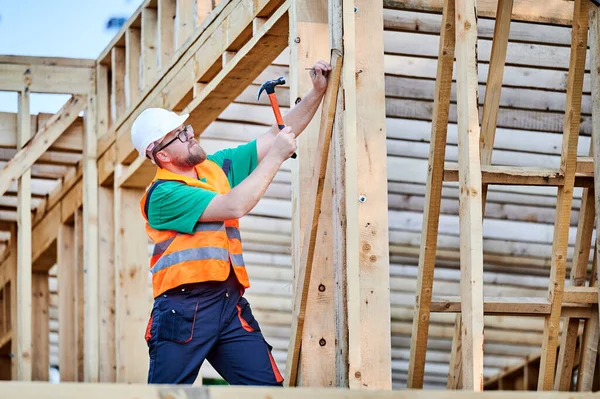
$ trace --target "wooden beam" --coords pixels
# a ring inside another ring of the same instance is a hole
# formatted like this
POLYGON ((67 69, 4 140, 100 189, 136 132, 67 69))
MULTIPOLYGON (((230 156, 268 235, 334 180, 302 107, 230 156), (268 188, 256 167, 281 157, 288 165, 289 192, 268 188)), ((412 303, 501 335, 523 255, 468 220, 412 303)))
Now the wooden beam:
POLYGON ((411 336, 411 353, 409 363, 408 380, 407 387, 417 389, 423 387, 424 372, 429 324, 429 316, 432 291, 438 232, 442 185, 443 180, 448 118, 454 61, 455 39, 455 4, 453 0, 445 0, 442 21, 443 29, 440 33, 439 50, 435 94, 430 145, 429 164, 426 182, 425 207, 423 214, 423 229, 420 246, 415 305, 415 316, 413 320, 413 330, 411 336))
POLYGON ((571 210, 577 158, 577 145, 579 136, 581 101, 587 44, 588 30, 588 13, 589 1, 575 0, 574 7, 571 53, 567 92, 567 101, 565 113, 561 162, 565 180, 564 185, 559 187, 556 211, 549 290, 548 295, 552 302, 551 314, 545 319, 544 336, 538 386, 538 390, 551 390, 554 384, 560 317, 566 269, 566 260, 571 210))
POLYGON ((7 91, 22 91, 23 77, 26 74, 30 80, 30 92, 70 94, 78 95, 87 94, 89 87, 88 83, 91 74, 93 74, 94 69, 90 67, 80 67, 58 66, 38 64, 10 64, 2 63, 0 59, 0 90, 7 91))
POLYGON ((115 245, 116 305, 115 313, 116 323, 116 381, 123 383, 143 383, 147 381, 148 371, 148 350, 146 342, 142 340, 137 332, 145 330, 152 307, 151 289, 145 276, 148 271, 149 257, 145 227, 145 222, 139 211, 139 200, 144 190, 115 187, 114 196, 115 245))
MULTIPOLYGON (((10 282, 9 306, 11 339, 10 353, 15 354, 18 350, 18 319, 17 314, 18 310, 17 277, 18 263, 17 259, 18 251, 18 227, 16 223, 11 225, 11 236, 8 249, 11 255, 6 259, 7 265, 5 270, 8 270, 10 282)), ((18 380, 18 367, 15 355, 11 356, 11 380, 18 380)))
MULTIPOLYGON (((17 346, 16 357, 17 371, 16 380, 32 380, 32 331, 31 327, 32 315, 32 240, 31 235, 32 231, 31 210, 31 172, 26 163, 14 178, 18 179, 17 230, 17 275, 16 279, 17 299, 17 326, 16 334, 17 346)), ((31 131, 29 77, 26 73, 22 78, 23 82, 18 96, 19 102, 18 110, 19 112, 18 147, 22 153, 27 153, 24 149, 31 137, 31 131)), ((14 177, 7 176, 0 179, 3 182, 14 177)))
POLYGON ((140 63, 141 55, 141 29, 132 27, 127 30, 125 36, 126 40, 125 67, 125 106, 128 108, 137 102, 141 92, 141 81, 140 77, 141 73, 140 63))
POLYGON ((92 59, 73 58, 65 57, 42 57, 32 56, 10 55, 0 55, 0 64, 30 65, 56 66, 61 67, 95 68, 96 64, 96 60, 92 59))
POLYGON ((84 241, 83 218, 83 213, 81 208, 77 207, 74 213, 73 217, 75 241, 75 280, 75 333, 76 339, 75 343, 77 356, 77 382, 84 382, 85 378, 85 363, 86 359, 85 346, 85 303, 86 301, 84 289, 84 241))
POLYGON ((83 288, 85 300, 84 312, 84 361, 84 382, 99 382, 99 299, 98 282, 100 273, 98 260, 99 252, 98 244, 99 236, 98 174, 97 165, 97 146, 98 134, 97 111, 96 80, 94 76, 91 82, 85 114, 85 125, 84 150, 82 159, 83 167, 83 186, 82 190, 83 220, 83 254, 82 258, 83 274, 83 288))
POLYGON ((121 47, 114 47, 111 51, 112 82, 111 83, 111 124, 114 125, 119 118, 126 112, 125 84, 126 64, 126 57, 125 48, 121 47))
MULTIPOLYGON (((31 141, 29 129, 26 137, 22 138, 19 151, 17 153, 0 173, 0 195, 3 195, 8 189, 11 183, 16 180, 31 168, 33 164, 50 146, 73 122, 77 117, 79 112, 86 107, 85 97, 80 96, 76 96, 69 100, 65 105, 48 123, 41 128, 31 141)), ((21 122, 27 125, 24 127, 28 130, 30 121, 27 113, 27 117, 23 118, 21 122)))
MULTIPOLYGON (((482 171, 482 192, 481 196, 482 218, 484 217, 488 185, 485 182, 483 167, 491 164, 493 147, 496 134, 496 128, 507 48, 510 29, 513 0, 498 0, 488 76, 487 80, 482 117, 480 148, 480 160, 482 171)), ((456 389, 462 388, 463 377, 462 362, 462 331, 464 327, 462 323, 462 315, 456 315, 455 332, 452 348, 452 359, 448 381, 448 387, 456 389)), ((457 167, 457 180, 459 175, 457 167)))
POLYGON ((311 205, 306 214, 306 226, 303 231, 302 251, 299 269, 294 292, 292 328, 288 352, 286 371, 287 376, 286 380, 288 386, 296 386, 298 365, 302 341, 305 317, 313 265, 315 260, 315 248, 317 239, 318 225, 323 199, 323 190, 329 157, 331 137, 337 102, 338 91, 343 62, 342 55, 338 52, 332 52, 331 59, 332 70, 323 102, 317 147, 315 154, 314 169, 316 178, 310 188, 311 205))
POLYGON ((460 209, 459 214, 460 221, 461 265, 462 339, 462 351, 463 385, 464 389, 479 391, 483 390, 483 262, 482 235, 482 204, 481 197, 482 187, 479 145, 480 137, 477 95, 477 30, 476 9, 475 0, 461 0, 456 3, 456 43, 457 95, 459 150, 460 209))
MULTIPOLYGON (((332 241, 333 237, 332 215, 331 163, 328 163, 324 184, 314 254, 314 263, 320 266, 314 268, 310 276, 309 292, 306 305, 306 317, 301 342, 299 373, 297 386, 335 386, 336 377, 335 354, 337 345, 334 329, 334 308, 333 255, 332 241)), ((291 46, 290 67, 290 87, 292 98, 301 100, 312 88, 312 82, 305 68, 312 67, 312 63, 320 59, 327 60, 330 56, 328 14, 327 4, 321 1, 293 1, 290 8, 290 37, 299 39, 290 41, 291 46)), ((314 117, 298 138, 299 155, 292 168, 292 202, 294 209, 292 215, 293 233, 291 237, 292 243, 294 276, 298 277, 300 268, 304 266, 301 259, 303 232, 307 230, 308 216, 314 198, 310 197, 315 176, 319 174, 314 161, 319 155, 319 120, 314 117)), ((329 151, 327 157, 331 160, 332 148, 328 145, 329 151)), ((279 103, 285 103, 278 92, 279 103)), ((321 107, 316 112, 317 116, 321 114, 321 107)))
POLYGON ((159 35, 158 44, 158 69, 164 72, 174 54, 176 41, 175 30, 176 6, 176 0, 158 0, 158 31, 159 35))
MULTIPOLYGON (((564 185, 564 176, 560 168, 551 168, 520 166, 481 165, 482 179, 482 184, 511 185, 528 185, 533 186, 537 185, 556 186, 560 186, 564 185)), ((592 187, 593 172, 585 171, 575 173, 575 187, 592 187)), ((444 172, 444 181, 451 182, 458 182, 458 165, 454 163, 447 163, 444 172)))
MULTIPOLYGON (((528 316, 543 317, 550 314, 550 302, 547 298, 537 297, 515 297, 506 296, 502 297, 484 297, 484 301, 483 306, 485 315, 496 314, 510 316, 528 316)), ((457 313, 461 311, 460 297, 450 296, 441 296, 439 297, 433 297, 431 304, 431 312, 444 312, 457 313)), ((570 317, 589 318, 591 314, 591 308, 590 304, 585 305, 581 304, 563 302, 562 316, 570 317)))
MULTIPOLYGON (((594 377, 596 370, 596 365, 598 358, 598 349, 600 337, 598 305, 593 305, 591 317, 585 322, 581 345, 581 354, 577 375, 577 391, 592 391, 594 383, 594 377)), ((590 275, 590 287, 598 289, 597 258, 597 253, 594 247, 594 257, 592 269, 590 275)), ((598 18, 595 14, 594 10, 590 10, 590 26, 593 32, 598 28, 594 25, 598 23, 594 19, 598 18)))
POLYGON ((157 49, 158 45, 158 13, 156 8, 150 8, 146 7, 142 9, 141 45, 142 56, 141 54, 142 76, 142 91, 146 90, 155 79, 158 67, 157 49))
MULTIPOLYGON (((332 247, 334 294, 334 315, 336 348, 335 353, 336 387, 349 387, 349 361, 348 357, 349 349, 348 333, 347 269, 346 230, 343 226, 347 226, 346 213, 346 192, 345 177, 346 151, 344 143, 344 117, 335 118, 333 129, 331 162, 333 169, 330 177, 326 176, 326 179, 331 179, 332 200, 332 226, 338 226, 342 228, 333 228, 332 247)), ((330 24, 329 33, 331 46, 334 50, 343 48, 343 0, 328 0, 328 12, 330 24)), ((336 115, 342 116, 345 102, 343 95, 338 94, 336 109, 336 115)))
POLYGON ((176 0, 175 42, 175 49, 179 49, 191 35, 193 33, 197 16, 196 0, 176 0))
MULTIPOLYGON (((511 18, 516 21, 533 22, 563 25, 571 25, 573 18, 573 9, 570 3, 558 0, 552 0, 543 4, 533 4, 527 0, 515 0, 511 18)), ((441 13, 444 4, 444 0, 383 0, 384 7, 394 9, 420 11, 441 13)), ((477 17, 496 18, 497 1, 491 0, 483 0, 477 2, 477 17)))
POLYGON ((50 364, 49 359, 50 342, 49 309, 49 290, 48 279, 49 277, 47 272, 35 272, 32 277, 33 288, 32 289, 33 298, 32 303, 33 307, 32 328, 33 332, 32 351, 32 362, 33 366, 32 373, 32 380, 43 381, 48 381, 50 364))
POLYGON ((102 223, 99 223, 99 251, 98 268, 103 271, 98 275, 98 288, 100 301, 99 306, 99 332, 98 342, 101 349, 99 355, 99 382, 116 382, 116 359, 115 312, 116 308, 115 287, 116 278, 115 273, 115 245, 114 200, 114 192, 112 187, 99 187, 99 213, 102 217, 102 223))
MULTIPOLYGON (((590 64, 593 71, 590 76, 592 91, 592 132, 591 141, 594 170, 594 185, 596 189, 594 195, 594 207, 596 215, 600 215, 600 78, 597 71, 600 66, 600 14, 595 6, 589 10, 589 32, 590 64)), ((578 371, 577 390, 586 391, 592 390, 594 383, 594 377, 598 372, 597 368, 598 350, 600 334, 599 323, 600 315, 596 311, 594 317, 586 323, 583 334, 581 363, 578 371)), ((594 249, 594 262, 590 277, 590 287, 597 287, 600 297, 600 285, 598 281, 598 261, 600 252, 600 238, 596 234, 594 249)), ((600 219, 594 224, 598 233, 600 226, 600 219)), ((600 305, 595 309, 600 311, 600 305)))
POLYGON ((59 301, 59 360, 60 378, 61 382, 70 381, 72 382, 77 381, 77 349, 76 344, 77 340, 76 329, 76 276, 75 253, 75 231, 74 226, 61 223, 58 230, 58 246, 57 269, 59 301))
POLYGON ((342 75, 342 86, 344 91, 345 109, 343 114, 344 122, 346 209, 346 240, 348 336, 349 387, 355 389, 391 389, 391 360, 390 325, 389 260, 386 143, 384 72, 383 25, 383 5, 366 0, 343 0, 344 64, 342 75))
MULTIPOLYGON (((197 27, 201 26, 203 22, 207 17, 213 9, 213 0, 194 0, 195 11, 195 15, 194 26, 197 27)), ((215 2, 214 1, 215 5, 219 2, 215 2)))

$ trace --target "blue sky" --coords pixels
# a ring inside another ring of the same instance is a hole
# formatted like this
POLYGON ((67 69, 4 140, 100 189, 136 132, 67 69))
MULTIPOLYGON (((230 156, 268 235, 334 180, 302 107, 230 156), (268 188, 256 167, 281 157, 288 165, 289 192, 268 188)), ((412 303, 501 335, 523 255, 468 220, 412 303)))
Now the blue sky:
MULTIPOLYGON (((21 55, 96 59, 118 31, 114 29, 110 30, 106 29, 106 23, 112 16, 121 16, 128 19, 144 0, 0 0, 0 55, 21 55)), ((32 94, 31 99, 31 113, 56 112, 69 96, 32 94)), ((17 112, 17 93, 0 92, 0 112, 17 112)))

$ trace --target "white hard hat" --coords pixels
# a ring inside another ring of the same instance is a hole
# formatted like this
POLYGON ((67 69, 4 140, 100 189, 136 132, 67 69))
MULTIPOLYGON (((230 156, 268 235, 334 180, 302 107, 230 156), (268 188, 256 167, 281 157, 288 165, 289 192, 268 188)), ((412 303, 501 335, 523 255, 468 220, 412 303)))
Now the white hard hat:
POLYGON ((148 108, 143 111, 135 120, 132 125, 131 132, 131 141, 141 157, 145 157, 148 146, 155 141, 159 140, 171 131, 182 125, 185 120, 189 117, 190 114, 178 115, 174 112, 159 108, 148 108))

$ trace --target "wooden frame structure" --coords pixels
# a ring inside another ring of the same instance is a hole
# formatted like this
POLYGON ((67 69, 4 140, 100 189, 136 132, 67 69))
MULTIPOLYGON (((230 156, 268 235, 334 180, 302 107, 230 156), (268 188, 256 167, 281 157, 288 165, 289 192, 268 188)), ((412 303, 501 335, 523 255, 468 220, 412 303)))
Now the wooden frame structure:
MULTIPOLYGON (((0 225, 6 241, 0 263, 0 379, 47 380, 50 356, 56 356, 61 381, 86 382, 85 389, 62 383, 54 391, 65 398, 89 390, 90 395, 163 397, 172 389, 135 386, 146 381, 147 348, 141 338, 152 302, 146 279, 148 246, 138 201, 154 173, 154 165, 136 155, 128 135, 133 120, 147 107, 158 106, 189 114, 196 131, 205 131, 203 144, 209 152, 223 145, 247 140, 246 132, 211 128, 237 98, 248 97, 249 89, 289 46, 290 105, 312 87, 304 69, 317 59, 331 59, 335 70, 321 110, 300 139, 298 160, 284 166, 291 172, 293 293, 289 347, 285 369, 287 386, 338 387, 387 391, 392 388, 396 355, 390 331, 399 330, 394 302, 392 271, 389 200, 386 54, 386 9, 442 13, 431 134, 431 144, 417 282, 407 387, 423 387, 431 313, 457 313, 447 388, 570 390, 576 371, 575 389, 586 391, 597 389, 598 301, 596 262, 589 259, 598 201, 594 187, 600 172, 600 125, 594 112, 593 139, 588 158, 577 155, 589 23, 590 65, 597 66, 598 13, 587 0, 553 1, 541 11, 524 0, 385 0, 377 5, 367 0, 222 0, 145 0, 96 60, 78 60, 0 56, 0 90, 18 92, 19 114, 1 114, 0 151, 7 150, 0 176, 0 225), (507 60, 511 20, 573 27, 565 104, 562 154, 560 168, 492 166, 492 151, 501 108, 504 70, 512 65, 507 60), (548 297, 484 297, 483 223, 487 197, 493 185, 553 186, 558 189, 548 297), (529 360, 490 380, 484 381, 484 315, 536 316, 544 318, 543 341, 537 367, 529 360), (433 279, 437 250, 442 182, 459 182, 461 297, 433 297, 433 279), (481 122, 478 92, 478 17, 495 18, 481 122), (56 115, 30 116, 30 93, 70 93, 71 98, 56 115), (574 187, 584 187, 570 283, 566 285, 568 241, 574 187), (458 164, 444 163, 454 79, 456 83, 458 164), (57 354, 49 354, 50 340, 57 335, 60 343, 57 354), (54 309, 58 315, 55 327, 49 322, 54 309), (53 304, 52 290, 60 292, 53 304), (519 382, 507 381, 518 373, 519 382)), ((232 395, 354 395, 344 390, 252 390, 191 388, 188 396, 216 397, 232 395)), ((0 393, 38 396, 43 389, 26 383, 1 383, 0 393)), ((599 81, 592 73, 593 110, 598 109, 599 81)), ((410 391, 402 395, 435 397, 435 393, 410 391)), ((253 232, 257 245, 268 233, 253 232)), ((395 395, 390 392, 373 392, 372 397, 395 395)))
MULTIPOLYGON (((448 383, 449 388, 465 388, 478 391, 484 388, 483 361, 484 314, 507 315, 533 315, 544 317, 544 335, 539 365, 538 390, 570 390, 580 319, 585 320, 586 344, 579 350, 577 389, 591 391, 597 358, 598 296, 595 257, 589 287, 585 287, 595 214, 593 183, 581 180, 586 159, 577 159, 577 148, 580 126, 581 103, 588 37, 588 19, 596 24, 597 12, 589 14, 590 2, 575 1, 573 7, 572 34, 560 169, 551 171, 540 168, 490 167, 495 134, 511 18, 514 12, 512 0, 498 0, 493 39, 480 132, 477 93, 477 7, 475 1, 448 1, 444 2, 434 113, 427 185, 424 230, 421 247, 410 361, 408 387, 422 387, 430 312, 457 312, 448 383), (491 298, 483 296, 483 270, 482 219, 488 184, 521 185, 558 185, 548 298, 491 298), (432 292, 442 185, 443 181, 458 181, 460 186, 460 215, 461 298, 432 298, 432 292), (459 168, 444 165, 450 91, 455 57, 456 62, 459 168), (573 286, 565 288, 568 238, 574 187, 578 184, 584 187, 571 280, 573 286), (557 354, 560 318, 564 317, 558 361, 557 354)), ((592 54, 596 48, 596 31, 590 33, 592 54)), ((598 80, 597 74, 592 73, 592 83, 598 80)), ((530 385, 527 380, 521 385, 528 389, 530 385)), ((599 127, 594 125, 593 136, 599 127)))

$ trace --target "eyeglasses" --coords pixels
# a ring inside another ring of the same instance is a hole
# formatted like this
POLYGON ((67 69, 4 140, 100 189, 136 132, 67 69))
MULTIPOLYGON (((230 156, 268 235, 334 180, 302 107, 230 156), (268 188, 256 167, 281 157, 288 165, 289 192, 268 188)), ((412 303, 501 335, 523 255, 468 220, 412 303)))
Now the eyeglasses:
POLYGON ((152 154, 153 158, 156 158, 156 153, 162 150, 172 143, 176 140, 178 140, 184 143, 188 142, 190 139, 194 137, 194 133, 193 128, 191 125, 186 125, 173 139, 169 141, 165 144, 160 147, 156 147, 153 151, 152 149, 152 154), (188 134, 188 130, 190 130, 192 134, 188 135, 188 134))

